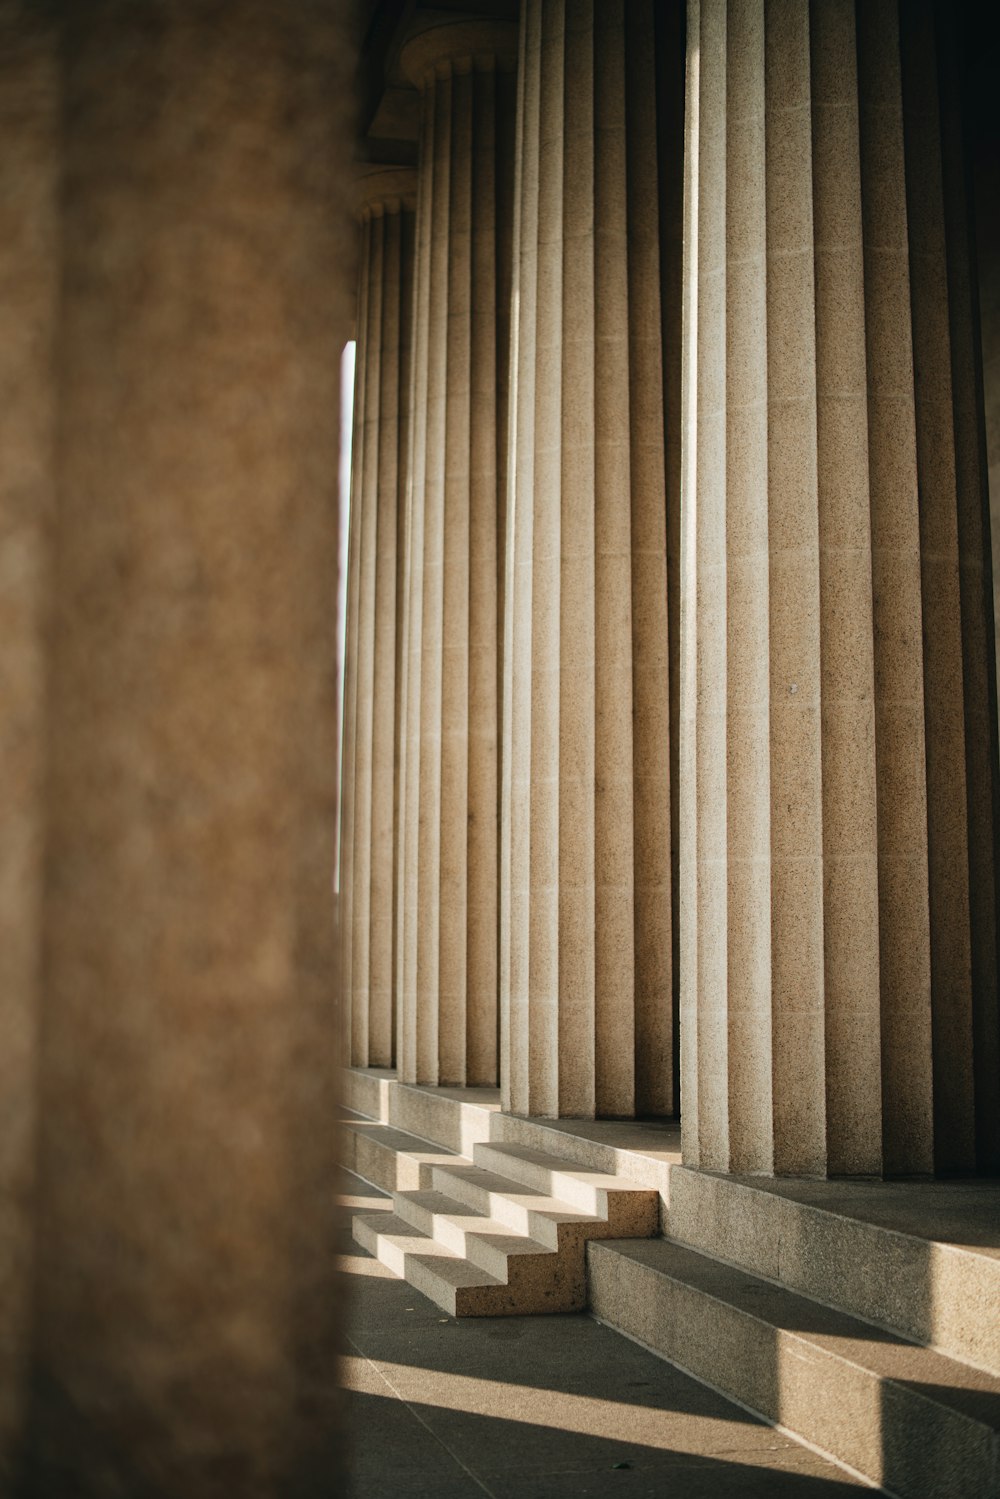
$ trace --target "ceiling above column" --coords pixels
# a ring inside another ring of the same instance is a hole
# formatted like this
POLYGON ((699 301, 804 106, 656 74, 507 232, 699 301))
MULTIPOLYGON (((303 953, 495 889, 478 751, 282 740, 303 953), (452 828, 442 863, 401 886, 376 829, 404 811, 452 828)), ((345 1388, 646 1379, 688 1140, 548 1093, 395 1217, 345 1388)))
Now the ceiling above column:
POLYGON ((519 0, 466 0, 450 4, 445 0, 430 5, 419 0, 362 0, 362 40, 359 63, 360 132, 356 152, 361 161, 394 165, 415 165, 419 125, 419 92, 401 68, 400 57, 405 44, 423 30, 460 21, 518 20, 519 0))

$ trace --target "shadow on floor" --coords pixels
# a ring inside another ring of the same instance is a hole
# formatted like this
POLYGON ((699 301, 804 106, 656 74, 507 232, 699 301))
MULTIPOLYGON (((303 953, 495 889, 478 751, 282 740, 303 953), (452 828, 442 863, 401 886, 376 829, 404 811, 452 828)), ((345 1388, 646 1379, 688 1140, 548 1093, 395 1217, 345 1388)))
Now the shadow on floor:
MULTIPOLYGON (((639 1499, 729 1499, 737 1496, 820 1499, 858 1489, 859 1481, 586 1315, 454 1320, 392 1275, 351 1241, 345 1225, 343 1277, 349 1311, 343 1373, 353 1440, 351 1499, 482 1499, 552 1499, 623 1494, 639 1499)), ((385 1195, 353 1178, 347 1190, 352 1206, 377 1209, 385 1195)))

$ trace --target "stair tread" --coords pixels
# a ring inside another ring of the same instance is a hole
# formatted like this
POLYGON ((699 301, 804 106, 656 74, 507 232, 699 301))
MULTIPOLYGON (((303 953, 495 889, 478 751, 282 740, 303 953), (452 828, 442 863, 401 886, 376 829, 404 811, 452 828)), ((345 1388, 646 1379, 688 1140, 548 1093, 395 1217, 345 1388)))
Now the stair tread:
POLYGON ((450 1162, 462 1161, 468 1159, 445 1147, 390 1125, 358 1115, 341 1121, 341 1127, 366 1136, 387 1148, 398 1152, 431 1156, 450 1162))
POLYGON ((438 1179, 459 1178, 487 1191, 515 1200, 530 1210, 543 1213, 557 1221, 591 1223, 604 1221, 596 1215, 584 1212, 559 1198, 519 1182, 471 1162, 457 1160, 443 1164, 436 1174, 438 1179))
POLYGON ((448 1285, 458 1287, 503 1286, 504 1282, 476 1266, 467 1259, 429 1237, 395 1214, 354 1214, 354 1224, 367 1222, 377 1236, 397 1243, 409 1259, 413 1258, 434 1269, 448 1285))
POLYGON ((780 1333, 803 1341, 892 1383, 933 1387, 927 1398, 947 1405, 984 1424, 1000 1428, 1000 1379, 928 1346, 911 1340, 665 1238, 594 1241, 590 1252, 617 1255, 640 1264, 777 1329, 780 1333))
MULTIPOLYGON (((843 1179, 812 1181, 782 1178, 770 1179, 734 1174, 726 1179, 730 1186, 765 1193, 782 1206, 849 1221, 875 1233, 885 1233, 933 1244, 940 1250, 972 1255, 987 1260, 1000 1260, 1000 1193, 997 1182, 985 1179, 924 1181, 867 1181, 859 1183, 843 1179), (962 1199, 975 1195, 973 1207, 962 1199)), ((682 1175, 691 1176, 692 1168, 686 1167, 682 1175)))
POLYGON ((434 1190, 394 1192, 394 1202, 412 1203, 428 1212, 457 1223, 465 1233, 475 1235, 478 1239, 493 1243, 507 1253, 554 1254, 549 1247, 494 1218, 478 1213, 466 1205, 434 1190))
POLYGON ((544 1169, 577 1179, 593 1187, 609 1190, 651 1194, 656 1190, 625 1178, 601 1172, 556 1156, 537 1148, 505 1142, 491 1142, 475 1148, 516 1161, 537 1166, 544 1169))
MULTIPOLYGON (((538 1194, 556 1205, 553 1210, 577 1215, 580 1211, 553 1194, 548 1194, 485 1166, 479 1166, 475 1160, 411 1133, 359 1114, 342 1119, 342 1126, 364 1135, 388 1149, 429 1160, 446 1168, 458 1166, 473 1168, 495 1178, 499 1185, 490 1189, 521 1196, 538 1194)), ((574 1179, 594 1189, 651 1195, 656 1190, 624 1178, 593 1170, 536 1148, 503 1142, 490 1141, 475 1145, 474 1150, 484 1150, 516 1162, 521 1162, 574 1179)), ((595 1216, 584 1213, 583 1218, 595 1216)))

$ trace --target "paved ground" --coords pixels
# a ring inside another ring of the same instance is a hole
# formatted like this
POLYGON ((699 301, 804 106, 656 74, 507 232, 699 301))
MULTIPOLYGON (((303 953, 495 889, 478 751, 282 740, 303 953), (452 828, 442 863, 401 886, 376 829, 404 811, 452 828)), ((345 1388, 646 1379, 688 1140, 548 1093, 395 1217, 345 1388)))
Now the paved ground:
MULTIPOLYGON (((351 1302, 344 1369, 353 1439, 351 1499, 574 1499, 578 1496, 621 1496, 626 1499, 736 1499, 736 1495, 775 1499, 837 1499, 867 1486, 587 1316, 453 1320, 346 1238, 342 1263, 351 1302)), ((389 1201, 374 1188, 352 1177, 347 1204, 375 1210, 389 1201)))

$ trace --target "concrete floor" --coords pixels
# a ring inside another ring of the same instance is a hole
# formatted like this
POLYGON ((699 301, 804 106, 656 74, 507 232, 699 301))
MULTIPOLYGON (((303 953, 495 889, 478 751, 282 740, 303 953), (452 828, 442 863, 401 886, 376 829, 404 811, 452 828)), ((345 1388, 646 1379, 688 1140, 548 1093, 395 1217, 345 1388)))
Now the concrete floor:
MULTIPOLYGON (((629 1499, 723 1499, 749 1495, 780 1499, 831 1499, 869 1486, 587 1316, 454 1320, 352 1243, 347 1227, 342 1265, 350 1306, 343 1371, 353 1440, 350 1499, 573 1499, 577 1496, 625 1496, 629 1499)), ((350 1177, 345 1206, 375 1211, 390 1200, 368 1184, 350 1177)))

